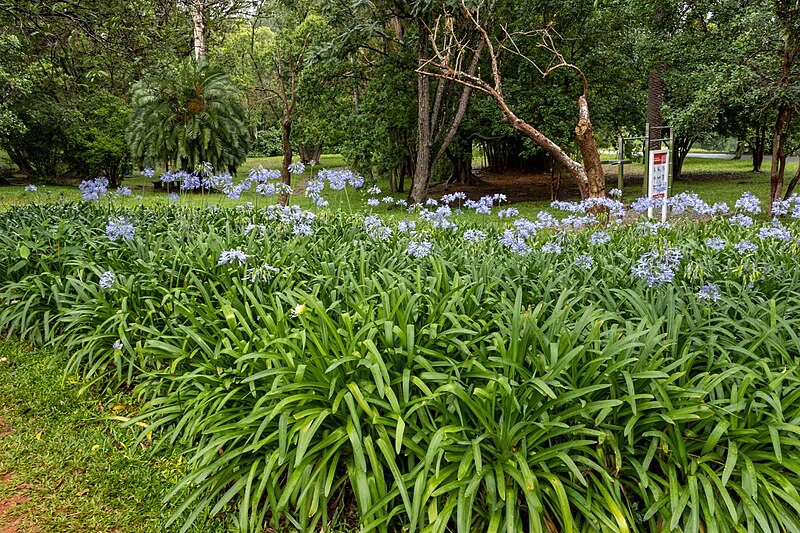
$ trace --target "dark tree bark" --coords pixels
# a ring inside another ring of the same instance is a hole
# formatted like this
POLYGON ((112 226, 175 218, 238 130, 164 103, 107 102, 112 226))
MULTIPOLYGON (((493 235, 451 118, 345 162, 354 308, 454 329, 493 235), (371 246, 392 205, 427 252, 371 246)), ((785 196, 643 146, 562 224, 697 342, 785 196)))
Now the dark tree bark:
MULTIPOLYGON (((431 78, 420 69, 418 73, 418 137, 416 162, 413 180, 409 195, 409 203, 423 203, 426 198, 432 172, 436 164, 449 147, 466 113, 472 88, 463 84, 454 111, 450 112, 450 97, 457 94, 446 77, 437 79, 435 94, 431 92, 431 78)), ((429 60, 431 49, 429 27, 421 18, 418 23, 419 37, 418 57, 421 67, 429 60)), ((481 39, 477 45, 466 71, 470 75, 475 75, 484 43, 481 39)))
POLYGON ((674 147, 672 157, 672 173, 673 179, 681 178, 682 171, 682 167, 686 157, 696 140, 697 139, 679 135, 674 138, 674 147))
POLYGON ((773 202, 781 197, 785 172, 786 160, 785 145, 792 116, 792 109, 788 104, 784 104, 779 107, 773 138, 773 146, 770 179, 770 207, 773 202))
POLYGON ((291 186, 291 175, 289 171, 289 167, 292 162, 293 155, 290 144, 290 140, 292 123, 292 118, 290 113, 286 113, 281 121, 282 143, 282 155, 281 180, 284 185, 291 186))
POLYGON ((797 184, 800 179, 800 164, 798 168, 793 177, 788 184, 783 199, 786 200, 792 195, 797 184))
POLYGON ((305 165, 311 161, 319 162, 322 152, 323 148, 323 144, 319 143, 314 145, 299 145, 298 150, 301 160, 305 165))
POLYGON ((761 172, 761 167, 763 162, 766 143, 766 125, 758 125, 756 128, 755 139, 752 151, 752 172, 761 172))
POLYGON ((647 104, 647 121, 650 125, 650 136, 651 140, 648 147, 652 150, 657 150, 661 148, 661 140, 664 131, 663 127, 664 123, 663 118, 662 109, 664 102, 666 89, 663 74, 665 68, 663 64, 660 64, 650 70, 648 77, 647 104))

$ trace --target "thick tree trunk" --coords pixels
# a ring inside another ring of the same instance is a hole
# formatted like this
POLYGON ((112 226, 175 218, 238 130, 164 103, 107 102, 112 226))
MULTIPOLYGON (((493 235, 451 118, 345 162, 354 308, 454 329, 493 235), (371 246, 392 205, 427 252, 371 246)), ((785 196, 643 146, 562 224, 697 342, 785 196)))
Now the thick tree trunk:
MULTIPOLYGON (((663 73, 665 68, 662 63, 651 69, 648 76, 647 105, 647 121, 650 125, 650 135, 651 139, 661 139, 663 136, 663 120, 662 109, 665 97, 665 83, 663 77, 663 73)), ((651 140, 649 148, 652 150, 658 150, 661 146, 661 140, 651 140)))
POLYGON ((34 169, 26 157, 21 153, 17 150, 8 146, 4 147, 12 162, 18 167, 20 172, 28 177, 33 177, 34 173, 34 169))
MULTIPOLYGON (((289 166, 291 165, 293 156, 290 144, 290 139, 292 120, 290 115, 286 114, 281 122, 282 138, 282 155, 283 153, 281 172, 281 179, 282 183, 288 186, 291 186, 291 174, 289 171, 289 166)), ((280 205, 287 205, 288 201, 288 193, 281 193, 279 200, 280 205)))
POLYGON ((451 150, 449 148, 445 153, 450 161, 453 168, 452 173, 446 183, 457 183, 463 185, 476 185, 482 183, 480 179, 472 172, 472 156, 471 152, 462 152, 458 155, 451 150))
POLYGON ((787 104, 782 104, 779 108, 774 130, 773 143, 772 159, 770 179, 770 207, 776 199, 780 199, 782 191, 785 172, 786 156, 784 149, 789 127, 791 120, 791 107, 787 104))
POLYGON ((204 59, 206 54, 206 27, 204 9, 204 0, 192 0, 191 6, 192 8, 194 55, 196 61, 200 61, 204 59))
POLYGON ((605 196, 605 174, 602 167, 596 141, 593 135, 593 130, 590 118, 587 98, 583 95, 579 97, 579 120, 575 130, 583 161, 583 167, 585 171, 587 181, 588 197, 595 198, 605 196))
POLYGON ((672 175, 673 179, 679 179, 682 173, 682 167, 689 152, 695 141, 695 139, 678 135, 674 139, 674 147, 672 157, 672 175))

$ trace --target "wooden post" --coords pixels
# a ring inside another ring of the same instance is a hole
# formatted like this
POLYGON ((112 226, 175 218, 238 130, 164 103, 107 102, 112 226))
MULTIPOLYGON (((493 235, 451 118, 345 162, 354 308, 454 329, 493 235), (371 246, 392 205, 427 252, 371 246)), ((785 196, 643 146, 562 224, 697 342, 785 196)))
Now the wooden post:
POLYGON ((621 191, 623 191, 624 173, 624 165, 623 161, 624 157, 624 141, 622 136, 620 136, 618 142, 618 173, 617 188, 621 191))
POLYGON ((643 181, 643 192, 642 196, 644 197, 648 196, 649 187, 648 189, 649 157, 650 135, 650 125, 648 121, 645 127, 645 134, 643 146, 643 158, 644 162, 643 181))

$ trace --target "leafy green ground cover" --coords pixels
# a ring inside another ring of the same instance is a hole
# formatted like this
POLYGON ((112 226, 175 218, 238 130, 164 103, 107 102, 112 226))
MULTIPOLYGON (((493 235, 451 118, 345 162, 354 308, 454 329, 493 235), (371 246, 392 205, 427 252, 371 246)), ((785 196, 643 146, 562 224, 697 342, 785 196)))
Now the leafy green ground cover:
POLYGON ((205 516, 223 514, 239 532, 265 527, 325 528, 353 512, 363 529, 381 531, 662 531, 800 530, 798 372, 800 312, 797 221, 788 217, 782 225, 742 218, 756 209, 751 199, 737 208, 741 217, 675 221, 668 227, 594 222, 580 228, 544 223, 475 224, 476 216, 497 221, 497 215, 444 216, 456 229, 429 215, 400 221, 331 212, 191 208, 183 205, 129 206, 112 203, 12 207, 0 216, 0 328, 65 355, 59 366, 85 386, 109 392, 126 390, 145 403, 120 431, 137 430, 138 441, 187 450, 186 475, 174 484, 172 523, 188 527, 205 516))

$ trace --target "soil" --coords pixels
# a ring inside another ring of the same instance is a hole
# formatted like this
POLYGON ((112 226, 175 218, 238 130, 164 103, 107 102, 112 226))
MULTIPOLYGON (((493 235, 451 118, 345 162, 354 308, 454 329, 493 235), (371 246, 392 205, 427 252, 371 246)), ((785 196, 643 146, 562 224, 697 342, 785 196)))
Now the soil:
MULTIPOLYGON (((469 199, 476 200, 483 196, 501 193, 506 195, 509 203, 552 200, 551 195, 551 177, 549 173, 528 173, 515 171, 499 173, 489 173, 481 169, 475 169, 474 173, 482 182, 478 185, 442 184, 432 186, 428 191, 433 197, 458 191, 464 192, 469 199)), ((578 188, 565 172, 561 179, 558 200, 580 200, 580 193, 578 188)), ((624 181, 624 187, 642 186, 642 175, 626 175, 624 181)), ((617 183, 617 174, 608 172, 606 176, 607 188, 614 188, 617 183)))
MULTIPOLYGON (((469 199, 476 200, 483 196, 501 193, 506 195, 510 204, 521 202, 554 200, 551 196, 551 178, 549 173, 530 173, 518 172, 488 173, 480 168, 473 171, 481 181, 479 185, 440 184, 432 186, 429 190, 430 195, 436 197, 458 191, 464 192, 469 199)), ((677 183, 691 181, 708 181, 725 180, 738 183, 749 183, 748 175, 743 173, 711 172, 694 172, 685 174, 674 181, 677 183)), ((558 200, 580 200, 580 193, 578 188, 565 173, 561 179, 558 200)), ((642 174, 626 173, 623 184, 626 190, 641 190, 643 179, 642 174)), ((606 191, 617 186, 617 171, 606 171, 606 191)))
MULTIPOLYGON (((6 497, 0 498, 0 533, 39 533, 40 529, 34 525, 32 525, 26 517, 17 511, 17 508, 26 503, 29 499, 28 493, 29 485, 25 484, 20 484, 15 486, 12 493, 6 497)), ((7 487, 15 485, 13 472, 0 473, 0 488, 4 489, 7 487)), ((0 415, 0 438, 8 434, 13 431, 12 426, 0 415)))

